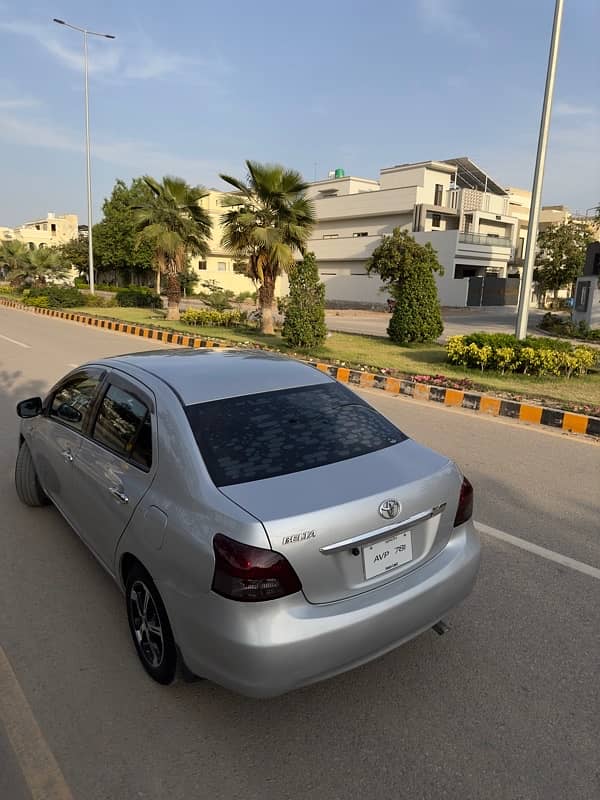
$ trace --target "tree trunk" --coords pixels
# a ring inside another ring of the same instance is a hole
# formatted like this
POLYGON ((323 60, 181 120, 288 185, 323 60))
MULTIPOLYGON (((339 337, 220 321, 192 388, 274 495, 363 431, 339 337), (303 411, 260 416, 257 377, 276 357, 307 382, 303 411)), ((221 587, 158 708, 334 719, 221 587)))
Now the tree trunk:
POLYGON ((159 267, 156 271, 156 292, 159 296, 161 293, 161 271, 159 267))
POLYGON ((167 295, 168 303, 166 320, 177 321, 180 319, 179 305, 181 297, 181 286, 178 273, 171 273, 168 275, 167 290, 167 295))
POLYGON ((273 309, 275 282, 271 277, 265 274, 263 284, 259 289, 258 295, 260 308, 262 313, 261 332, 270 335, 274 334, 273 309))

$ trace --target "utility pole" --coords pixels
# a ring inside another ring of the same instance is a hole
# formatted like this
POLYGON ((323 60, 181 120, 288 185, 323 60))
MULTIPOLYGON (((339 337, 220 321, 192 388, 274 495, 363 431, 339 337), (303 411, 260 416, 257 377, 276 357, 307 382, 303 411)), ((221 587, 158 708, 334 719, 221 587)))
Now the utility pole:
POLYGON ((525 258, 521 282, 517 321, 515 333, 518 339, 524 339, 527 335, 529 308, 536 250, 539 219, 548 138, 560 38, 564 0, 556 0, 543 106, 540 127, 531 203, 528 225, 528 231, 525 258))
POLYGON ((114 35, 95 32, 69 23, 54 17, 54 22, 83 34, 84 54, 85 107, 85 141, 86 163, 87 205, 88 231, 88 256, 89 290, 92 295, 95 289, 94 272, 92 222, 92 200, 91 177, 91 155, 90 140, 89 107, 88 54, 88 36, 92 35, 100 38, 115 39, 114 35))

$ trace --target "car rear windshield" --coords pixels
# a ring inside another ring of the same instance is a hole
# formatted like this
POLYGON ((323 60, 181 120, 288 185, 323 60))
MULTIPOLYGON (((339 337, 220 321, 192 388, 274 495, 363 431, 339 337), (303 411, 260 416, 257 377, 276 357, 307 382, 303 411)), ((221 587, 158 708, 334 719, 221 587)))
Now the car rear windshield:
POLYGON ((289 474, 349 459, 395 445, 407 438, 402 432, 352 392, 339 384, 331 383, 242 396, 188 406, 186 411, 194 435, 213 481, 218 486, 226 486, 289 474))

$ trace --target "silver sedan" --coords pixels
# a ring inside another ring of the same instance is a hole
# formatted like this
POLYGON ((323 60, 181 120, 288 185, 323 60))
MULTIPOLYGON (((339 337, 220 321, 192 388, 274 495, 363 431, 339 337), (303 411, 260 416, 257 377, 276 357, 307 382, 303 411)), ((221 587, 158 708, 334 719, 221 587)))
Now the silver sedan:
POLYGON ((471 592, 479 569, 479 545, 472 523, 473 489, 454 463, 411 440, 355 393, 321 372, 293 360, 257 351, 205 351, 181 349, 121 356, 90 363, 66 375, 45 398, 26 399, 17 405, 21 424, 15 483, 20 500, 33 507, 51 501, 123 590, 133 642, 144 669, 159 683, 170 684, 178 674, 199 675, 248 696, 272 696, 324 679, 376 658, 435 625, 471 592))

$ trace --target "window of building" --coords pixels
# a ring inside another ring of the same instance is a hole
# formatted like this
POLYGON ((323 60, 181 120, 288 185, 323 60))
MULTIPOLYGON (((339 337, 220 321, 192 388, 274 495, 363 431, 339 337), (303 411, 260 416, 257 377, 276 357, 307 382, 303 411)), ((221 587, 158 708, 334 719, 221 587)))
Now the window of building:
POLYGON ((57 228, 55 223, 52 223, 51 226, 51 231, 52 233, 56 233, 57 228))
POLYGON ((578 311, 585 312, 588 308, 588 300, 590 292, 591 281, 582 281, 577 285, 577 289, 575 301, 575 309, 578 311))
POLYGON ((198 264, 198 269, 201 270, 206 270, 207 268, 207 262, 205 261, 199 261, 198 264))
POLYGON ((443 185, 439 184, 436 184, 434 194, 434 205, 439 206, 443 205, 443 185))
POLYGON ((354 238, 366 237, 368 236, 368 232, 354 232, 353 235, 354 238))
POLYGON ((454 273, 454 278, 459 279, 473 277, 477 276, 478 269, 477 267, 466 265, 461 265, 459 264, 455 266, 454 273))
POLYGON ((36 226, 35 224, 35 229, 37 230, 41 230, 41 228, 39 224, 37 224, 36 226))
POLYGON ((226 262, 219 261, 217 264, 217 267, 218 271, 226 271, 226 262))
POLYGON ((432 215, 432 228, 440 228, 441 226, 441 215, 436 213, 435 213, 433 214, 432 215))
POLYGON ((323 239, 334 239, 339 237, 339 234, 335 233, 333 234, 323 234, 323 239))
POLYGON ((113 385, 107 391, 100 407, 94 427, 93 439, 125 459, 132 461, 143 468, 149 469, 152 462, 151 424, 149 410, 143 402, 128 392, 113 385))

